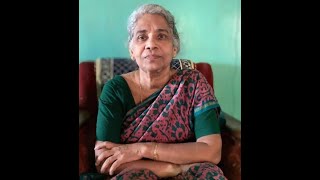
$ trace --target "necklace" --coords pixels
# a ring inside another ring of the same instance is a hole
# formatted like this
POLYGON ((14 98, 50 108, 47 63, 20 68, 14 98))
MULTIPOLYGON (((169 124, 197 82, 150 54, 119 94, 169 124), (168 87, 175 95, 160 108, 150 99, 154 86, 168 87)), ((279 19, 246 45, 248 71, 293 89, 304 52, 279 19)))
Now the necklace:
POLYGON ((139 74, 139 81, 140 93, 139 92, 140 98, 140 103, 142 103, 142 89, 140 76, 139 74))

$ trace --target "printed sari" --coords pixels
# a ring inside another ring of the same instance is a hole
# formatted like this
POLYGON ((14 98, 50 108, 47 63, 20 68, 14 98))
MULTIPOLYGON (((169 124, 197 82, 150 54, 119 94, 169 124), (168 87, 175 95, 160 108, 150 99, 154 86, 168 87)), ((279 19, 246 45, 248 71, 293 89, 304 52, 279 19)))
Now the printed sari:
MULTIPOLYGON (((122 125, 121 136, 121 143, 151 142, 172 143, 195 142, 197 138, 206 135, 220 133, 219 125, 220 111, 220 107, 214 95, 213 89, 207 82, 204 76, 196 70, 184 69, 186 70, 179 70, 163 88, 153 94, 144 101, 131 109, 127 112, 122 125)), ((190 167, 188 171, 167 179, 226 179, 221 170, 217 165, 207 162, 203 162, 190 167)), ((160 179, 152 171, 144 169, 139 170, 133 170, 121 172, 111 179, 160 179)))

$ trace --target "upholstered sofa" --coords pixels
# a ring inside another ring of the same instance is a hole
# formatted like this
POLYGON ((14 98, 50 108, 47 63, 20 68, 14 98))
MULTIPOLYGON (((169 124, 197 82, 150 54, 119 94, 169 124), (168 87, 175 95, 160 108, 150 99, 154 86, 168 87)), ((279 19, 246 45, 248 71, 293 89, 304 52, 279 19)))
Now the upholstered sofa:
MULTIPOLYGON (((95 173, 94 156, 95 133, 97 109, 97 98, 104 83, 115 75, 125 73, 133 70, 137 67, 128 59, 109 59, 101 58, 97 60, 90 60, 79 63, 79 176, 85 173, 95 173)), ((226 177, 230 180, 241 180, 241 122, 224 112, 223 111, 226 121, 226 126, 222 126, 222 139, 223 143, 222 150, 222 159, 219 165, 224 172, 226 177)), ((171 65, 175 68, 194 68, 200 71, 206 78, 213 88, 214 82, 214 78, 212 69, 210 64, 201 62, 202 63, 193 63, 189 60, 181 60, 175 59, 171 65)))

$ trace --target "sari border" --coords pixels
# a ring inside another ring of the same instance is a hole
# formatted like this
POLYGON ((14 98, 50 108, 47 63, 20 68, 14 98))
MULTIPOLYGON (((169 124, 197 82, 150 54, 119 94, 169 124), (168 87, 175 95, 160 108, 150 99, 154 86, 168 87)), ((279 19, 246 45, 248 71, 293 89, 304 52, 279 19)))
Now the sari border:
POLYGON ((195 108, 194 111, 194 115, 197 116, 198 116, 204 112, 215 108, 220 107, 220 106, 217 102, 213 101, 212 101, 205 103, 203 106, 195 108))
POLYGON ((157 97, 159 94, 163 89, 164 88, 160 89, 155 92, 146 99, 141 103, 138 104, 127 112, 125 116, 125 117, 132 114, 136 112, 137 109, 140 109, 141 105, 142 107, 146 106, 144 105, 150 102, 149 101, 157 97))
POLYGON ((169 81, 167 82, 165 86, 155 92, 144 100, 143 101, 142 103, 136 104, 136 106, 132 108, 126 113, 125 117, 127 117, 127 116, 132 114, 133 113, 142 106, 144 107, 148 102, 149 104, 149 101, 153 99, 158 97, 158 96, 168 85, 169 84, 174 80, 175 80, 176 76, 180 74, 177 74, 181 72, 184 70, 179 69, 175 69, 176 71, 176 73, 174 73, 169 81))

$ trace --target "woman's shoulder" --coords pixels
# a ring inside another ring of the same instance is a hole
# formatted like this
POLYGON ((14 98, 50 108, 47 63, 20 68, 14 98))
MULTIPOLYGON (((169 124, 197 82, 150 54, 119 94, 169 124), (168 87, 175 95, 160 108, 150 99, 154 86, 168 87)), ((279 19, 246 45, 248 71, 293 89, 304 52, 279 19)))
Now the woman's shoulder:
POLYGON ((120 95, 125 96, 127 93, 128 95, 129 88, 125 79, 120 75, 115 75, 114 77, 106 82, 105 83, 102 90, 101 95, 102 98, 106 98, 112 96, 112 97, 116 97, 120 95))
POLYGON ((125 79, 120 75, 115 75, 114 77, 106 82, 105 85, 113 87, 118 86, 123 86, 125 83, 125 79))
POLYGON ((185 69, 178 69, 176 70, 184 73, 198 73, 200 72, 196 69, 192 68, 187 68, 185 69))
POLYGON ((134 75, 135 71, 131 71, 133 72, 129 72, 124 74, 119 75, 120 77, 118 78, 121 78, 127 82, 133 81, 134 77, 134 75))
POLYGON ((104 91, 124 91, 128 89, 128 85, 126 80, 124 76, 123 78, 123 75, 115 75, 114 77, 106 82, 105 83, 103 87, 104 91))
POLYGON ((116 91, 120 91, 125 92, 130 91, 130 86, 133 82, 134 80, 133 76, 134 72, 135 71, 127 73, 126 74, 116 75, 111 79, 106 82, 104 86, 105 86, 105 89, 116 91))
POLYGON ((181 69, 183 70, 179 70, 176 72, 180 75, 188 75, 191 76, 189 75, 196 76, 201 76, 202 75, 200 71, 196 69, 181 69))

